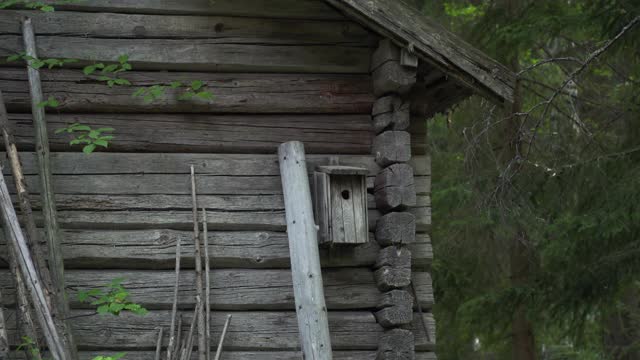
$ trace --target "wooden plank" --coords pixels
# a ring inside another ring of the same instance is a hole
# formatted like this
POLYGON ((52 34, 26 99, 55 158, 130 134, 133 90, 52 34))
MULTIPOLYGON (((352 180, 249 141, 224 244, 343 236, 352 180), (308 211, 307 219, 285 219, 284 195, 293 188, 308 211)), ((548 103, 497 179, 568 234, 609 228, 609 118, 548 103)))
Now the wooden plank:
POLYGON ((314 21, 285 19, 213 16, 147 15, 107 13, 86 13, 59 11, 45 13, 41 11, 25 11, 5 10, 0 13, 0 33, 7 35, 20 35, 19 22, 20 17, 30 17, 35 25, 36 36, 60 36, 105 39, 113 38, 124 39, 204 39, 212 42, 227 43, 299 45, 310 44, 315 45, 373 47, 377 42, 377 37, 356 23, 344 20, 334 21, 314 21))
MULTIPOLYGON (((371 154, 372 134, 370 115, 224 115, 202 114, 67 114, 47 116, 51 149, 55 151, 81 151, 82 146, 69 146, 70 137, 68 134, 55 134, 55 130, 79 122, 93 128, 110 127, 115 129, 114 134, 115 138, 106 150, 102 148, 97 151, 124 152, 191 152, 214 153, 218 152, 237 153, 275 153, 278 144, 293 138, 303 141, 309 153, 371 154)), ((33 128, 30 114, 11 113, 8 117, 18 145, 22 151, 33 151, 33 128)))
MULTIPOLYGON (((198 174, 220 176, 279 176, 278 162, 276 155, 212 154, 174 153, 94 153, 89 156, 81 153, 52 153, 51 158, 54 175, 115 174, 190 174, 189 164, 193 164, 198 174)), ((375 162, 374 155, 330 155, 307 155, 308 170, 310 174, 315 166, 330 164, 332 159, 338 160, 340 164, 364 167, 368 169, 370 177, 376 175, 382 169, 375 162)), ((416 177, 429 177, 431 169, 430 156, 414 156, 409 163, 412 167, 416 177)), ((37 175, 34 153, 21 153, 21 159, 23 163, 23 170, 26 175, 37 175)), ((0 159, 4 159, 5 155, 0 152, 0 159)))
POLYGON ((256 17, 275 18, 326 19, 345 19, 343 15, 321 0, 217 0, 213 3, 209 0, 143 0, 132 2, 128 0, 87 0, 65 4, 56 4, 55 0, 45 0, 45 2, 54 3, 57 10, 65 10, 95 12, 154 14, 163 14, 176 15, 180 14, 191 15, 204 15, 252 16, 256 17))
MULTIPOLYGON (((212 309, 233 311, 242 310, 295 310, 291 270, 287 269, 218 269, 211 272, 211 301, 212 309)), ((69 289, 69 300, 73 309, 94 309, 95 306, 77 301, 77 292, 103 287, 115 279, 124 278, 122 285, 130 292, 132 301, 151 309, 170 310, 172 305, 175 274, 172 270, 66 270, 66 282, 69 289)), ((374 308, 384 297, 375 286, 372 269, 364 268, 323 269, 322 275, 327 305, 330 310, 366 309, 374 308)), ((195 305, 194 270, 181 272, 180 278, 180 291, 178 301, 181 309, 193 309, 195 305)), ((431 308, 434 301, 430 275, 417 276, 414 283, 423 308, 431 308)), ((8 270, 0 270, 0 286, 4 291, 4 305, 15 305, 15 291, 11 274, 8 270)))
MULTIPOLYGON (((72 314, 72 322, 80 350, 95 350, 102 349, 106 351, 151 350, 155 349, 158 327, 168 327, 170 320, 170 310, 155 310, 144 316, 138 316, 125 313, 118 316, 88 316, 93 312, 88 310, 74 310, 72 314)), ((225 341, 225 351, 262 351, 285 350, 295 351, 299 349, 298 329, 295 311, 270 312, 266 311, 233 312, 233 324, 230 328, 225 341)), ((382 329, 370 311, 338 311, 329 313, 329 323, 333 348, 337 350, 375 350, 378 345, 378 338, 382 333, 382 329)), ((415 320, 409 327, 414 329, 417 350, 432 350, 435 344, 424 337, 420 324, 415 320)), ((218 339, 228 312, 213 311, 212 316, 212 336, 218 339)), ((9 311, 9 339, 16 339, 14 317, 9 311)), ((435 339, 432 314, 424 314, 430 325, 430 338, 435 339)), ((191 311, 186 311, 183 315, 185 320, 182 325, 185 330, 190 323, 191 311)))
POLYGON ((509 103, 513 102, 515 82, 515 75, 504 66, 487 56, 450 32, 423 14, 417 9, 401 1, 393 0, 326 0, 331 4, 340 9, 369 28, 392 40, 402 48, 412 46, 419 57, 468 87, 501 103, 509 103))
MULTIPOLYGON (((117 230, 111 231, 89 230, 63 230, 63 252, 66 268, 71 269, 113 268, 128 269, 173 269, 176 243, 181 240, 183 250, 182 267, 194 269, 193 246, 190 232, 160 229, 150 230, 117 230)), ((286 268, 290 266, 287 236, 285 232, 252 231, 234 231, 232 232, 209 232, 209 252, 213 268, 286 268)), ((369 243, 336 253, 329 253, 329 249, 321 249, 321 263, 323 267, 345 267, 372 266, 375 262, 380 248, 371 235, 369 243)), ((432 247, 429 236, 425 234, 418 234, 416 242, 408 246, 413 255, 413 265, 417 267, 428 267, 433 259, 432 247)), ((4 236, 0 236, 0 266, 7 267, 7 254, 4 236)))
MULTIPOLYGON (((300 360, 301 353, 294 351, 256 351, 252 352, 246 351, 228 351, 224 353, 224 360, 300 360)), ((376 360, 376 351, 333 351, 333 359, 338 360, 376 360)), ((126 360, 154 360, 154 352, 148 351, 127 351, 126 360)), ((85 360, 90 360, 98 356, 105 356, 105 351, 84 351, 80 353, 80 359, 85 360)), ((419 352, 415 354, 415 360, 436 360, 435 353, 429 352, 419 352)), ((25 359, 22 353, 19 353, 14 355, 16 360, 23 360, 25 359)))
MULTIPOLYGON (((115 62, 120 55, 127 54, 133 67, 138 70, 164 70, 234 72, 330 73, 348 73, 368 74, 371 49, 367 46, 334 43, 324 45, 299 43, 283 44, 263 43, 258 39, 247 37, 238 41, 232 39, 135 39, 93 38, 58 36, 38 36, 37 53, 43 58, 74 58, 82 61, 69 65, 69 67, 79 67, 95 62, 115 62)), ((0 56, 5 57, 18 53, 22 50, 20 46, 21 37, 16 35, 0 35, 0 56)))
MULTIPOLYGON (((146 72, 132 71, 120 76, 132 82, 133 87, 123 86, 108 87, 104 82, 97 81, 95 76, 87 76, 76 70, 41 70, 42 86, 46 97, 52 96, 61 102, 55 112, 93 113, 97 112, 138 113, 261 113, 370 114, 374 99, 372 94, 370 77, 366 75, 316 74, 235 74, 180 72, 146 72), (214 94, 215 98, 209 102, 202 99, 178 100, 179 93, 168 91, 163 97, 147 103, 141 97, 131 97, 137 87, 169 84, 173 81, 189 82, 194 80, 204 81, 206 89, 214 94)), ((3 91, 8 112, 27 112, 29 108, 28 86, 25 70, 16 68, 0 68, 0 87, 3 91)))

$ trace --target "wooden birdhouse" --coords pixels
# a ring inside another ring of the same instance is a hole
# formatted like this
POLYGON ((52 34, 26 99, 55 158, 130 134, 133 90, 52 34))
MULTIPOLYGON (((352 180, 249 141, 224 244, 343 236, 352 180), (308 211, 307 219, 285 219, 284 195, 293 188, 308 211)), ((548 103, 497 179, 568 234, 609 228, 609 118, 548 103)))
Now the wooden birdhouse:
POLYGON ((321 244, 336 245, 356 245, 368 242, 368 221, 366 176, 368 172, 367 168, 333 165, 331 166, 318 166, 314 174, 315 196, 315 219, 319 229, 318 237, 321 244))

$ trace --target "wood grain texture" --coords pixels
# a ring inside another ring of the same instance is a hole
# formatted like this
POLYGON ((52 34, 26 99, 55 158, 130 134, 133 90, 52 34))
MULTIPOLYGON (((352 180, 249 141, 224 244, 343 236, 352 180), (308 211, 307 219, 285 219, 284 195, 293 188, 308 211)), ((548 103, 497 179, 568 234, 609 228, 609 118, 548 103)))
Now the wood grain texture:
MULTIPOLYGON (((217 269, 211 272, 211 309, 216 310, 295 310, 291 269, 217 269)), ((170 270, 66 270, 66 276, 70 305, 76 309, 96 309, 92 304, 79 302, 76 297, 79 291, 101 288, 115 279, 124 279, 122 284, 130 293, 131 301, 142 305, 149 309, 171 310, 173 300, 174 272, 170 270)), ((336 268, 323 270, 322 274, 327 305, 329 310, 369 309, 377 307, 387 307, 385 297, 375 287, 373 271, 367 268, 336 268)), ((193 309, 195 305, 195 276, 193 270, 181 271, 178 303, 181 309, 193 309)), ((431 308, 434 301, 430 276, 421 276, 414 283, 422 307, 431 308)), ((11 273, 6 269, 0 271, 0 284, 3 291, 4 305, 10 306, 14 305, 15 288, 11 273)))
MULTIPOLYGON (((96 113, 104 112, 135 113, 308 113, 370 114, 374 99, 369 75, 311 74, 256 74, 252 73, 236 74, 180 72, 146 72, 132 71, 120 76, 132 82, 132 87, 115 86, 110 88, 103 82, 97 81, 95 76, 86 76, 78 70, 41 70, 42 85, 45 97, 53 96, 61 102, 55 112, 96 113), (190 82, 194 80, 202 80, 207 90, 214 94, 215 98, 209 102, 201 99, 178 100, 179 92, 169 91, 161 98, 148 102, 139 97, 131 97, 136 88, 157 85, 166 85, 174 81, 190 82)), ((27 79, 25 70, 16 68, 0 68, 0 88, 3 92, 8 112, 27 112, 29 108, 27 79)))
MULTIPOLYGON (((170 310, 155 310, 144 316, 122 314, 118 317, 112 316, 86 316, 93 312, 86 310, 74 310, 72 314, 72 325, 75 331, 80 350, 97 350, 114 351, 143 350, 154 351, 156 343, 158 326, 167 327, 170 321, 170 310)), ((225 343, 225 351, 269 351, 280 350, 295 351, 299 349, 298 329, 295 311, 272 312, 268 311, 233 312, 233 325, 229 329, 225 343)), ((383 331, 370 311, 340 311, 329 313, 329 323, 333 348, 337 350, 377 350, 378 340, 383 331)), ((409 327, 413 329, 416 337, 416 349, 423 351, 434 350, 435 343, 426 339, 419 323, 415 320, 409 327)), ((212 336, 218 339, 228 312, 215 310, 212 314, 212 336)), ((9 339, 15 339, 15 326, 13 313, 9 311, 9 339)), ((424 314, 429 324, 430 338, 435 339, 433 315, 424 314)), ((191 321, 191 311, 186 311, 183 315, 183 330, 191 321)))
MULTIPOLYGON (((179 174, 188 175, 190 171, 189 165, 193 164, 195 171, 199 174, 213 176, 279 176, 279 169, 276 155, 246 154, 208 154, 186 153, 94 153, 90 156, 80 153, 59 153, 51 153, 52 169, 54 175, 145 174, 179 174)), ((338 160, 340 164, 367 168, 370 176, 376 175, 382 168, 375 163, 374 155, 357 155, 319 154, 307 156, 308 170, 310 175, 316 166, 329 164, 333 158, 338 160)), ((431 161, 429 156, 414 156, 408 164, 413 168, 416 176, 430 177, 431 172, 431 161)), ((20 152, 24 175, 36 175, 38 171, 34 153, 20 152)), ((0 159, 5 159, 5 154, 0 152, 0 159)), ((5 167, 4 172, 9 172, 5 167)))
MULTIPOLYGON (((294 351, 226 351, 224 354, 224 360, 300 360, 301 353, 294 351)), ((376 360, 377 355, 375 351, 333 351, 333 359, 338 360, 376 360)), ((154 360, 154 353, 150 351, 127 351, 126 360, 154 360)), ((104 356, 105 352, 95 351, 82 351, 80 354, 80 360, 90 360, 100 355, 104 356)), ((415 355, 415 360, 436 360, 436 355, 432 352, 417 352, 415 355)), ((22 353, 12 355, 17 360, 23 360, 25 359, 22 353)))
POLYGON ((445 29, 413 7, 401 1, 393 0, 326 0, 331 4, 342 10, 351 17, 358 20, 367 27, 378 32, 382 35, 391 39, 399 46, 404 47, 411 44, 419 57, 473 90, 491 97, 499 102, 512 103, 514 94, 515 75, 505 67, 476 49, 445 29))
MULTIPOLYGON (((55 151, 81 151, 82 146, 69 146, 70 136, 66 134, 55 134, 55 130, 77 122, 96 128, 109 127, 116 129, 113 133, 115 138, 106 149, 100 147, 99 152, 178 152, 191 153, 195 152, 208 153, 275 153, 278 144, 293 138, 303 141, 308 152, 315 153, 370 154, 373 135, 370 115, 240 115, 186 114, 48 114, 47 119, 49 131, 50 147, 55 151)), ((33 149, 33 129, 30 115, 13 113, 9 115, 10 125, 15 134, 16 143, 22 151, 33 149)), ((417 134, 411 143, 422 143, 425 137, 417 134)))
MULTIPOLYGON (((176 15, 180 14, 193 15, 214 15, 249 16, 271 18, 331 19, 346 19, 343 15, 321 0, 217 0, 213 2, 209 0, 191 0, 187 1, 177 0, 142 0, 133 2, 128 0, 87 0, 68 4, 56 4, 57 10, 65 10, 95 12, 154 14, 165 14, 176 15)), ((46 0, 46 2, 56 3, 54 0, 46 0)))
MULTIPOLYGON (((71 58, 81 60, 73 66, 80 66, 96 62, 115 62, 120 55, 128 54, 130 63, 138 70, 169 70, 192 71, 240 72, 322 73, 368 73, 371 50, 367 47, 336 44, 329 45, 283 44, 262 43, 255 39, 249 38, 236 43, 231 39, 220 41, 213 39, 120 39, 89 38, 60 36, 39 36, 37 47, 39 55, 44 58, 71 58), (249 39, 256 40, 252 44, 249 39)), ((0 56, 6 57, 21 51, 20 42, 22 37, 14 35, 0 35, 0 56)))
MULTIPOLYGON (((99 268, 116 269, 173 269, 176 243, 180 240, 183 248, 182 267, 188 269, 194 269, 193 246, 190 232, 162 229, 125 231, 63 230, 63 251, 65 266, 69 269, 95 269, 99 268)), ((231 232, 209 232, 209 250, 212 268, 286 268, 290 266, 287 235, 283 232, 251 231, 235 231, 231 232)), ((321 262, 324 267, 370 267, 375 263, 380 248, 372 238, 369 243, 339 252, 331 252, 327 249, 321 249, 321 262)), ((429 236, 425 234, 419 234, 415 243, 408 247, 412 251, 414 267, 427 268, 434 257, 429 236)), ((0 236, 0 266, 7 267, 6 243, 4 236, 0 236)))
MULTIPOLYGON (((377 37, 357 24, 346 20, 324 21, 293 20, 289 19, 216 16, 200 16, 205 14, 201 13, 197 16, 165 15, 152 15, 55 11, 55 12, 3 10, 0 14, 0 33, 7 35, 21 35, 19 27, 19 19, 24 16, 30 17, 34 23, 36 36, 56 36, 107 39, 192 39, 215 40, 221 43, 255 44, 260 43, 278 45, 304 45, 302 44, 372 47, 377 44, 377 37)), ((182 3, 193 3, 193 1, 185 1, 182 3)))

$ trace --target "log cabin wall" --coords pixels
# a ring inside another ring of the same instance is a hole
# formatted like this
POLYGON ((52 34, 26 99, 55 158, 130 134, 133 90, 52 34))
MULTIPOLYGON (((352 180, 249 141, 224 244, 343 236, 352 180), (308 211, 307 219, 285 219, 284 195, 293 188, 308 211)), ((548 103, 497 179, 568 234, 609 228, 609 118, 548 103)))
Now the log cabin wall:
MULTIPOLYGON (((384 213, 376 208, 373 182, 386 165, 375 161, 373 144, 376 133, 371 114, 375 96, 370 72, 372 56, 380 39, 320 0, 216 0, 212 5, 206 0, 89 0, 57 7, 55 13, 15 10, 0 10, 0 57, 23 51, 19 20, 24 15, 33 18, 40 58, 74 58, 82 61, 63 69, 41 70, 45 97, 54 96, 62 104, 48 113, 55 189, 63 238, 67 283, 75 315, 89 315, 91 307, 74 300, 77 292, 122 277, 134 300, 151 310, 147 316, 136 315, 77 317, 72 320, 83 357, 127 350, 127 359, 152 359, 158 326, 169 327, 173 287, 175 242, 182 240, 184 268, 181 279, 180 305, 187 319, 194 305, 192 220, 188 165, 196 166, 199 207, 207 207, 212 275, 212 334, 217 340, 227 313, 234 313, 225 344, 225 359, 298 359, 300 355, 281 187, 276 151, 279 144, 293 139, 305 142, 310 170, 337 157, 341 165, 365 165, 368 169, 371 243, 343 252, 322 250, 323 276, 335 359, 375 360, 384 330, 374 315, 385 298, 376 285, 374 269, 382 247, 375 240, 376 223, 384 213), (68 145, 69 138, 53 131, 75 121, 95 127, 113 127, 115 138, 107 150, 87 155, 68 145), (173 92, 151 102, 130 96, 137 87, 166 84, 175 81, 203 80, 215 99, 179 101, 173 92), (121 75, 134 85, 110 87, 80 70, 84 64, 113 61, 127 53, 134 69, 121 75)), ((412 253, 413 281, 422 310, 428 313, 434 302, 429 271, 432 255, 428 231, 430 224, 430 162, 426 154, 423 121, 416 121, 410 128, 416 203, 406 210, 416 217, 417 240, 406 247, 412 253)), ((39 188, 33 151, 33 136, 26 70, 22 64, 12 63, 0 66, 0 83, 22 155, 30 190, 36 195, 39 188)), ((419 316, 403 327, 413 330, 417 360, 434 359, 434 335, 425 336, 419 316)), ((8 289, 3 301, 12 306, 12 285, 7 267, 4 239, 0 239, 0 287, 8 289)), ((431 315, 424 315, 433 333, 431 315)))

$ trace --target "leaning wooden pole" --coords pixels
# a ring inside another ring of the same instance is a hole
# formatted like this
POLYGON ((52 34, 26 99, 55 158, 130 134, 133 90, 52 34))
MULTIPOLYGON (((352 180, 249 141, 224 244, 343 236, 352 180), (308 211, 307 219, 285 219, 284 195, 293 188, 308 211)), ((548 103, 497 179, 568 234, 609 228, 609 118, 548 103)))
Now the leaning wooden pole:
POLYGON ((179 352, 179 347, 178 342, 181 332, 181 323, 178 317, 178 300, 180 279, 181 257, 181 240, 179 236, 176 239, 175 266, 175 277, 173 299, 169 336, 169 340, 166 359, 168 360, 177 359, 179 352), (176 322, 178 322, 177 330, 176 327, 176 322))
MULTIPOLYGON (((69 317, 69 306, 65 291, 64 266, 61 245, 61 239, 58 222, 53 188, 48 136, 44 108, 39 105, 43 100, 43 96, 39 71, 31 66, 32 59, 27 66, 30 90, 33 120, 35 131, 35 142, 40 178, 40 188, 45 225, 45 234, 48 246, 49 254, 48 260, 52 283, 53 305, 57 318, 63 320, 58 322, 65 346, 65 360, 78 360, 78 354, 68 321, 64 320, 69 317)), ((22 26, 25 51, 26 55, 37 60, 35 36, 31 19, 25 18, 22 26)))
POLYGON ((9 350, 10 352, 8 337, 8 327, 4 313, 5 310, 2 295, 2 289, 0 289, 0 359, 9 359, 9 350))
POLYGON ((205 264, 205 307, 206 345, 206 359, 211 360, 211 333, 210 335, 211 327, 210 323, 211 319, 210 313, 211 309, 210 298, 210 290, 211 286, 210 279, 210 260, 209 255, 208 226, 207 221, 208 223, 207 213, 205 208, 202 209, 203 227, 204 258, 205 264))
POLYGON ((313 214, 310 188, 303 143, 296 141, 281 144, 278 150, 281 176, 286 214, 287 231, 289 244, 296 311, 303 354, 305 359, 324 360, 332 360, 332 353, 328 323, 328 317, 325 302, 318 245, 317 232, 313 214))
MULTIPOLYGON (((191 183, 192 205, 195 252, 195 270, 196 294, 199 299, 203 299, 203 285, 202 262, 202 253, 200 243, 199 224, 197 202, 197 195, 195 173, 194 167, 192 164, 190 168, 191 174, 191 183)), ((204 313, 204 307, 200 307, 202 312, 197 318, 198 340, 198 360, 206 360, 206 323, 204 313)))
POLYGON ((0 204, 2 223, 9 247, 13 249, 13 253, 20 272, 24 279, 26 288, 27 288, 39 323, 46 341, 48 349, 55 360, 68 360, 70 355, 62 336, 59 332, 48 305, 49 302, 42 286, 42 282, 37 271, 27 244, 21 229, 3 174, 0 173, 0 204))
POLYGON ((218 345, 214 360, 220 360, 221 358, 224 341, 233 315, 229 314, 226 319, 220 339, 218 345))

